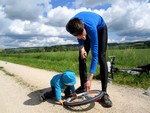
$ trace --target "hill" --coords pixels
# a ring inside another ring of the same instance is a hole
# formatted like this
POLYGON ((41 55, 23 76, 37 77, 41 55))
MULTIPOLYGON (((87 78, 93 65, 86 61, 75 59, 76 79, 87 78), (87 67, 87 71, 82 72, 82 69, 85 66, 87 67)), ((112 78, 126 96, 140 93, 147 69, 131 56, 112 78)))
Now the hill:
POLYGON ((122 43, 109 43, 108 45, 109 49, 113 48, 113 49, 117 48, 115 49, 121 49, 132 48, 139 49, 150 48, 150 41, 136 41, 138 42, 134 42, 122 43))
MULTIPOLYGON (((58 45, 46 47, 29 47, 13 48, 9 48, 1 50, 0 52, 7 53, 23 53, 38 52, 49 52, 64 51, 77 51, 78 49, 78 44, 70 44, 66 45, 58 45)), ((139 49, 150 48, 150 40, 148 41, 140 41, 136 42, 120 43, 108 43, 108 49, 125 49, 130 48, 139 49)))

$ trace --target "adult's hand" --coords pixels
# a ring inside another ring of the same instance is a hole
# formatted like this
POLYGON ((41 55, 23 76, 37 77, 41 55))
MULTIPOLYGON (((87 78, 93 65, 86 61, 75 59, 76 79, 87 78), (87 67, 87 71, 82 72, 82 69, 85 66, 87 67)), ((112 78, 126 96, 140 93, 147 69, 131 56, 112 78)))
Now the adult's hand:
POLYGON ((90 90, 92 84, 93 76, 95 75, 91 74, 89 78, 85 84, 85 89, 86 91, 90 90))
POLYGON ((84 46, 80 46, 80 54, 82 59, 85 59, 87 56, 87 52, 85 50, 84 46))
POLYGON ((89 80, 85 83, 85 89, 86 91, 90 90, 91 86, 91 82, 93 81, 89 80))

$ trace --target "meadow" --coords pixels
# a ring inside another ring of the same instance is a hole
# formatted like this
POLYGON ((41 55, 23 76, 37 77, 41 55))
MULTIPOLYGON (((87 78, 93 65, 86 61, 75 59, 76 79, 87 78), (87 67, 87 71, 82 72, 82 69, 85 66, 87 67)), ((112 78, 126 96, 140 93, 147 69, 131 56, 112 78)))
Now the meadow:
MULTIPOLYGON (((37 68, 44 69, 51 71, 62 72, 69 69, 73 71, 78 75, 78 51, 64 51, 60 52, 47 52, 27 53, 10 53, 12 54, 6 53, 1 53, 0 56, 0 60, 21 64, 37 68)), ((111 60, 109 58, 109 56, 114 56, 116 57, 115 64, 116 62, 115 66, 119 68, 134 68, 138 66, 149 64, 150 64, 150 57, 149 52, 150 54, 150 49, 108 49, 107 54, 107 60, 111 60)), ((114 74, 114 78, 113 83, 128 85, 133 87, 137 87, 147 89, 150 85, 150 75, 145 74, 145 73, 141 75, 133 75, 131 74, 118 72, 114 74)), ((88 69, 90 68, 90 64, 91 54, 89 54, 87 62, 88 69)), ((99 69, 100 67, 98 65, 97 70, 97 71, 95 75, 95 79, 99 79, 98 74, 99 76, 99 69)))

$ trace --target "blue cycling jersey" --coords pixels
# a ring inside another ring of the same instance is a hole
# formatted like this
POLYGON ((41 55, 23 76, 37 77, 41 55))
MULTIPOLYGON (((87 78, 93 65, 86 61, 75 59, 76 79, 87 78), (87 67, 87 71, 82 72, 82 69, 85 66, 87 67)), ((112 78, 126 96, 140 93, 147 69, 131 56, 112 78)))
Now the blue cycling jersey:
MULTIPOLYGON (((83 23, 86 30, 88 36, 90 40, 91 51, 92 55, 92 59, 90 69, 90 73, 94 74, 96 71, 98 60, 98 30, 102 29, 105 25, 105 23, 102 17, 99 15, 95 13, 91 12, 81 12, 77 14, 72 18, 79 18, 83 23)), ((79 45, 84 45, 84 40, 78 39, 79 45)))

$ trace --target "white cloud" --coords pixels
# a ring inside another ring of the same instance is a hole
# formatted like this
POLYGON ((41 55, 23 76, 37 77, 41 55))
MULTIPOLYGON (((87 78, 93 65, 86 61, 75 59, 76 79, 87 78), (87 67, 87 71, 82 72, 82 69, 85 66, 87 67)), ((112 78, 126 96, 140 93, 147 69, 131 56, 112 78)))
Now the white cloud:
MULTIPOLYGON (((120 37, 124 36, 129 37, 133 40, 142 40, 144 39, 140 36, 149 37, 148 39, 150 39, 150 33, 147 31, 150 31, 150 25, 149 27, 150 21, 149 22, 150 14, 149 16, 150 8, 150 4, 149 4, 145 2, 130 1, 130 2, 128 1, 127 3, 122 2, 122 4, 115 4, 104 13, 104 15, 103 15, 106 21, 108 26, 109 26, 109 30, 112 32, 116 32, 120 37)), ((124 41, 126 41, 125 39, 124 41)))
POLYGON ((24 30, 24 23, 26 23, 26 21, 16 20, 12 21, 12 22, 8 28, 12 34, 25 34, 26 32, 24 30))
POLYGON ((83 7, 76 9, 68 9, 68 8, 64 6, 65 7, 59 7, 49 10, 48 13, 47 22, 45 19, 46 23, 46 24, 54 26, 64 27, 71 17, 72 17, 77 13, 81 11, 87 10, 91 10, 89 9, 88 9, 84 7, 83 7))
POLYGON ((66 32, 65 27, 66 24, 72 16, 81 11, 92 11, 99 14, 103 17, 106 22, 108 27, 108 31, 116 35, 109 34, 109 42, 116 42, 144 40, 150 40, 150 20, 149 22, 150 14, 149 16, 150 8, 150 4, 145 0, 100 0, 102 1, 96 0, 78 0, 74 1, 74 5, 78 5, 79 7, 77 9, 64 7, 60 7, 52 8, 52 4, 49 4, 49 0, 12 0, 14 1, 6 0, 1 0, 0 3, 0 47, 15 47, 42 46, 46 46, 62 44, 68 44, 77 43, 76 38, 72 38, 70 34, 66 32), (96 6, 101 5, 109 3, 112 6, 107 9, 92 9, 96 6), (42 14, 47 11, 47 17, 42 14), (86 6, 89 7, 90 8, 86 8, 86 6))
POLYGON ((59 26, 64 27, 64 26, 69 18, 71 17, 69 16, 73 16, 72 13, 74 10, 72 9, 73 10, 68 10, 68 8, 66 7, 59 7, 55 8, 49 11, 48 14, 48 19, 47 17, 48 21, 47 23, 54 26, 59 26))
POLYGON ((28 41, 26 41, 19 43, 20 48, 21 47, 40 47, 47 46, 52 45, 50 46, 55 45, 59 45, 72 44, 76 44, 76 42, 71 40, 64 40, 63 38, 55 37, 33 37, 28 41))
POLYGON ((92 7, 90 8, 94 7, 108 3, 110 2, 107 0, 75 0, 75 2, 73 2, 73 5, 75 8, 84 7, 82 6, 87 7, 92 7))
POLYGON ((3 10, 5 9, 1 6, 0 7, 0 18, 5 18, 6 15, 3 10))
POLYGON ((46 10, 49 8, 51 8, 50 3, 49 5, 49 0, 10 0, 12 1, 8 0, 2 0, 1 2, 0 0, 0 5, 1 3, 4 7, 4 11, 7 17, 7 18, 14 19, 30 20, 34 20, 38 19, 39 15, 40 15, 46 10))

